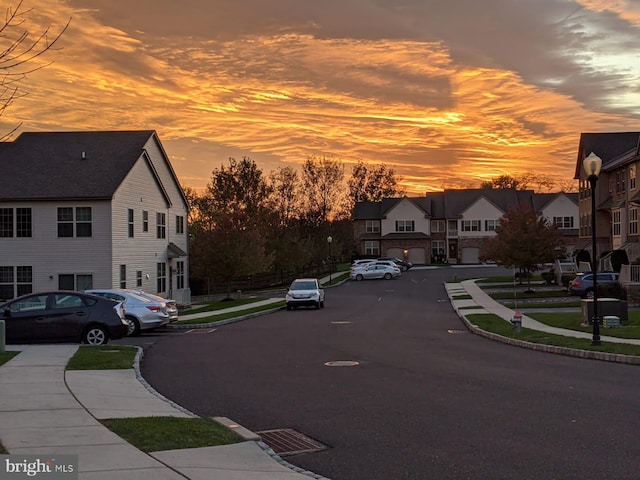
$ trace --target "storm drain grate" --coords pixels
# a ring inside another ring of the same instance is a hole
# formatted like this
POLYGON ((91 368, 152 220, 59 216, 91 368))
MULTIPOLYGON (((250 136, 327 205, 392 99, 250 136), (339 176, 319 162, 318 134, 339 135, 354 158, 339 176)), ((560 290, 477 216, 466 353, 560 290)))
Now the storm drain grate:
POLYGON ((327 446, 310 438, 298 431, 291 429, 275 429, 266 431, 254 432, 260 436, 262 441, 266 444, 278 455, 283 456, 314 452, 324 450, 327 446))

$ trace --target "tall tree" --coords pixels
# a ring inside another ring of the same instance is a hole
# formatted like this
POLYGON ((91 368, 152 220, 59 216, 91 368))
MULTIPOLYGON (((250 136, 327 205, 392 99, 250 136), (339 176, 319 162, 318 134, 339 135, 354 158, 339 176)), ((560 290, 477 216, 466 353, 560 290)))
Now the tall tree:
MULTIPOLYGON (((15 7, 7 6, 4 22, 0 22, 0 117, 4 114, 5 110, 17 99, 26 95, 25 91, 21 90, 20 85, 27 75, 46 66, 46 64, 34 64, 37 58, 52 50, 69 25, 70 20, 56 33, 50 33, 50 27, 46 27, 34 36, 30 31, 24 29, 26 21, 32 10, 23 8, 23 0, 19 0, 15 7)), ((0 141, 6 140, 19 126, 18 124, 12 131, 0 135, 0 141)))
POLYGON ((556 226, 548 222, 545 218, 537 216, 535 211, 529 204, 523 204, 519 207, 508 211, 500 220, 500 224, 495 231, 496 235, 488 240, 481 252, 480 258, 484 261, 494 261, 500 265, 510 268, 517 268, 522 272, 528 274, 537 270, 541 264, 554 262, 557 257, 564 254, 564 245, 562 237, 556 226))
POLYGON ((213 170, 211 180, 204 194, 195 198, 194 203, 197 212, 196 229, 192 243, 192 254, 194 258, 194 273, 209 280, 216 278, 225 280, 228 286, 231 279, 238 276, 254 274, 270 270, 272 258, 267 249, 267 239, 265 234, 268 223, 268 212, 266 205, 269 190, 261 171, 251 159, 246 157, 239 162, 231 158, 227 167, 223 165, 218 169, 213 170))
POLYGON ((404 194, 403 190, 399 185, 400 178, 395 173, 394 168, 388 168, 385 164, 370 165, 360 161, 353 168, 351 177, 348 182, 349 192, 349 196, 352 203, 369 201, 374 202, 378 202, 385 198, 396 197, 404 194))
POLYGON ((320 158, 314 157, 309 157, 302 166, 302 196, 301 200, 304 207, 303 215, 309 224, 319 226, 344 215, 346 211, 344 188, 344 165, 339 161, 325 157, 320 158))

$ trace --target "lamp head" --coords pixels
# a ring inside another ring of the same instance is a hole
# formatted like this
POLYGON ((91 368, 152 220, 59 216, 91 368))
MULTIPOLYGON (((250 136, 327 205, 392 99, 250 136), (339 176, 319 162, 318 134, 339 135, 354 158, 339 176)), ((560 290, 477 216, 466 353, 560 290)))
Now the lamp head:
POLYGON ((327 242, 330 243, 332 243, 333 238, 330 236, 327 237, 327 242))
POLYGON ((602 165, 602 159, 592 152, 583 160, 583 166, 586 173, 588 177, 598 177, 600 173, 602 165))

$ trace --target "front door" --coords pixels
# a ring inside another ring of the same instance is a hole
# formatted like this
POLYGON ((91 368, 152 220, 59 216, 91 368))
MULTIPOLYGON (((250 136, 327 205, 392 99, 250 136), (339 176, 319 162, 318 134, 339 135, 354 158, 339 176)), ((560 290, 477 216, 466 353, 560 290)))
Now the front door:
POLYGON ((458 248, 457 241, 450 241, 449 244, 449 248, 448 257, 449 263, 457 263, 458 253, 458 248))

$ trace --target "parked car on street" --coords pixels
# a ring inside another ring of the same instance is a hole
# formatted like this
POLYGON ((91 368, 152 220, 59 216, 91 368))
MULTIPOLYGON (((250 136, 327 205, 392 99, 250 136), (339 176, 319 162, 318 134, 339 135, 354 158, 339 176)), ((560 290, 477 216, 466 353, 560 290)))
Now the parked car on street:
MULTIPOLYGON (((589 272, 579 274, 568 284, 568 293, 571 295, 577 295, 582 297, 591 298, 593 297, 593 273, 589 272)), ((615 272, 597 272, 597 284, 600 285, 614 283, 618 281, 619 274, 615 272)))
POLYGON ((350 279, 359 281, 366 279, 381 279, 381 278, 389 280, 400 276, 401 272, 399 268, 391 265, 379 264, 375 263, 361 269, 352 269, 350 272, 350 279))
POLYGON ((298 279, 295 279, 291 284, 285 297, 287 311, 302 306, 312 306, 317 309, 324 308, 325 297, 325 293, 319 282, 316 278, 302 278, 298 279))
POLYGON ((139 336, 141 332, 154 330, 163 326, 169 323, 170 319, 165 300, 158 300, 145 297, 136 293, 135 291, 126 289, 91 289, 84 292, 97 295, 124 303, 125 314, 125 318, 129 326, 129 336, 139 336))
POLYGON ((401 271, 406 271, 412 267, 413 266, 412 262, 406 261, 403 260, 398 258, 392 257, 382 257, 384 258, 380 258, 376 261, 391 261, 395 263, 399 268, 400 266, 401 271))
POLYGON ((375 259, 357 259, 359 260, 354 260, 352 264, 351 263, 351 267, 358 267, 365 266, 368 264, 373 263, 377 260, 375 259))
POLYGON ((123 303, 75 291, 51 291, 25 295, 0 305, 0 317, 5 323, 6 343, 81 342, 93 345, 104 345, 111 339, 118 339, 127 335, 128 325, 124 317, 123 303))
POLYGON ((141 296, 149 298, 156 301, 165 302, 166 304, 167 312, 169 316, 170 323, 177 322, 179 315, 179 313, 176 301, 172 299, 166 299, 158 295, 145 292, 141 290, 131 290, 135 293, 141 296))

